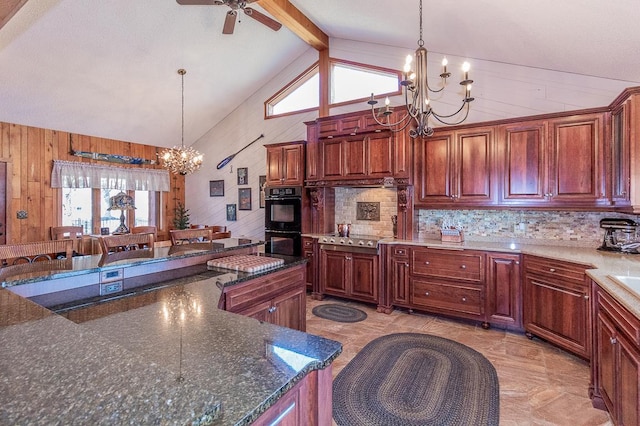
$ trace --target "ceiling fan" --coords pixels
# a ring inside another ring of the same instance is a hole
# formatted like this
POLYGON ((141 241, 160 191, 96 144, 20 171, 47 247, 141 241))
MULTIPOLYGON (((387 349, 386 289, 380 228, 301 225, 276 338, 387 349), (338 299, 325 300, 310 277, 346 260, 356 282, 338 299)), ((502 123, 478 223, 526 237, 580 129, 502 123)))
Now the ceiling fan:
POLYGON ((233 34, 234 29, 239 9, 245 14, 270 28, 275 31, 278 31, 282 26, 282 24, 260 12, 246 5, 256 1, 257 0, 176 0, 179 5, 226 5, 231 9, 227 13, 223 27, 222 34, 233 34))

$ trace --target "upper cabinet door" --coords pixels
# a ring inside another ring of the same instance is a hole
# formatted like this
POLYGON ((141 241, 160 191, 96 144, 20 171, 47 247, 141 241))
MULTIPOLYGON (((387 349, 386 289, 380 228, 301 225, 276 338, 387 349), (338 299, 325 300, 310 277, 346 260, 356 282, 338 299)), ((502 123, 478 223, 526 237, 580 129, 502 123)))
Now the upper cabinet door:
POLYGON ((385 133, 376 133, 366 136, 367 175, 374 177, 390 177, 394 175, 393 168, 394 136, 388 132, 385 133))
POLYGON ((630 206, 630 200, 630 140, 630 103, 628 100, 615 108, 611 113, 611 167, 612 189, 611 197, 615 206, 630 206))
POLYGON ((552 204, 584 204, 592 206, 608 204, 605 185, 603 135, 604 113, 575 116, 549 120, 549 141, 550 145, 549 168, 549 183, 547 197, 552 204))
POLYGON ((304 177, 305 155, 304 142, 294 142, 292 143, 267 145, 267 169, 266 182, 268 186, 302 186, 304 183, 304 177))
POLYGON ((485 127, 465 130, 456 132, 455 175, 453 194, 455 201, 460 203, 485 205, 494 204, 494 192, 493 188, 495 177, 493 161, 494 151, 494 127, 485 127))
POLYGON ((494 199, 492 186, 495 179, 493 167, 494 145, 494 127, 485 127, 455 131, 436 132, 432 137, 415 138, 416 166, 415 164, 416 204, 422 205, 458 203, 456 205, 490 205, 494 203, 494 199))
POLYGON ((547 122, 542 120, 500 126, 498 130, 498 166, 502 177, 499 203, 513 205, 530 205, 534 203, 546 203, 546 183, 547 179, 546 170, 547 122))
POLYGON ((415 191, 415 203, 425 205, 436 203, 449 203, 453 201, 452 194, 453 169, 454 163, 453 159, 454 137, 454 132, 439 132, 430 137, 417 138, 414 140, 416 156, 415 170, 416 174, 414 181, 416 186, 415 191))

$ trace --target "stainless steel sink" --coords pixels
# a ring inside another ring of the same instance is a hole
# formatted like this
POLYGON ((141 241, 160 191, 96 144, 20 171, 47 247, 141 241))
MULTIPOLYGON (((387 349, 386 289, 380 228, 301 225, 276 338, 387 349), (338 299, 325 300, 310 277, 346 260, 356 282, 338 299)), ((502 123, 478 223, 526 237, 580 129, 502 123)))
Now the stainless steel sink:
POLYGON ((613 275, 608 275, 608 277, 619 284, 636 293, 640 295, 640 276, 635 276, 613 275))

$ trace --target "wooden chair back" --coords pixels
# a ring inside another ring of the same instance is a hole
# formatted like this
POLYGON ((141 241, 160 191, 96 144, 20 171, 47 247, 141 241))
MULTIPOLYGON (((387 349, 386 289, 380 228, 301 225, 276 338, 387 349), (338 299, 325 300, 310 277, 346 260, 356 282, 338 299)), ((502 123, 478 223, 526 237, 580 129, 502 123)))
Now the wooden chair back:
POLYGON ((157 227, 155 226, 137 226, 131 228, 131 233, 134 234, 151 233, 154 235, 154 239, 157 240, 157 227))
POLYGON ((211 239, 213 240, 226 238, 230 238, 231 236, 231 232, 229 231, 225 232, 213 232, 212 235, 211 239))
POLYGON ((3 266, 24 263, 31 263, 43 260, 51 260, 59 257, 63 257, 67 259, 71 259, 73 252, 73 240, 69 239, 63 239, 61 240, 53 240, 4 245, 0 245, 0 261, 3 266))
POLYGON ((212 240, 212 233, 211 229, 207 228, 193 228, 195 229, 173 230, 169 231, 171 239, 172 245, 186 244, 199 242, 208 241, 212 240))
POLYGON ((155 236, 151 233, 143 233, 141 234, 129 234, 100 236, 100 244, 102 249, 102 253, 105 254, 141 249, 154 249, 155 236))
POLYGON ((218 232, 227 232, 227 228, 226 226, 213 225, 211 226, 208 227, 215 233, 218 232))
POLYGON ((73 239, 82 238, 83 234, 83 228, 80 226, 56 226, 50 228, 51 236, 51 240, 69 239, 73 239))
POLYGON ((207 225, 193 224, 191 226, 190 224, 190 229, 201 229, 209 227, 207 225))

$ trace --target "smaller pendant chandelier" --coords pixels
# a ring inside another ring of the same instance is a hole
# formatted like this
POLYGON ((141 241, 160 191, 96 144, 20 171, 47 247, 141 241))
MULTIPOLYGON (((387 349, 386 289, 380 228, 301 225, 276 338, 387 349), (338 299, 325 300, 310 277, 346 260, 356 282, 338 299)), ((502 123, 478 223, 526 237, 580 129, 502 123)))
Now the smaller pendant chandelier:
POLYGON ((203 155, 197 151, 190 147, 185 148, 184 143, 184 75, 186 74, 186 70, 180 68, 177 72, 182 76, 182 142, 180 147, 175 146, 172 148, 163 150, 159 155, 162 165, 171 172, 175 174, 185 175, 197 171, 203 163, 203 155))
POLYGON ((443 58, 441 78, 443 86, 435 91, 428 85, 427 66, 427 50, 424 46, 422 18, 422 0, 419 1, 420 36, 418 42, 418 47, 414 54, 415 58, 411 55, 407 56, 403 74, 404 80, 400 83, 403 87, 406 111, 402 117, 395 122, 390 122, 390 116, 393 112, 388 96, 385 100, 385 106, 375 109, 376 102, 373 92, 368 103, 371 107, 373 117, 378 124, 388 127, 395 132, 402 131, 413 122, 414 126, 409 133, 412 138, 433 135, 433 128, 427 123, 430 116, 439 122, 446 125, 454 125, 462 123, 467 118, 469 111, 469 105, 474 99, 471 95, 471 84, 473 80, 469 79, 469 63, 465 61, 462 67, 463 79, 460 83, 464 88, 465 95, 462 99, 462 104, 458 110, 448 115, 437 113, 432 108, 429 93, 438 93, 443 90, 451 74, 447 70, 447 59, 443 58), (456 122, 455 118, 464 110, 464 114, 456 122), (385 121, 379 121, 378 116, 384 117, 385 121), (415 71, 411 69, 414 62, 415 71))

